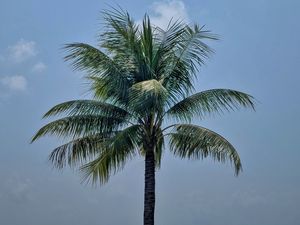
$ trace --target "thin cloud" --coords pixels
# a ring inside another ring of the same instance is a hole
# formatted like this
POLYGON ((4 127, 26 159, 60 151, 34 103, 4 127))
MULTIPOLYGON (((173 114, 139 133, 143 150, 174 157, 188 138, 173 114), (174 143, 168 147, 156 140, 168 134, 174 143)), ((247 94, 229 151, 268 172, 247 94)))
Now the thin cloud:
POLYGON ((33 66, 32 71, 35 72, 39 73, 44 71, 47 67, 43 62, 39 62, 37 63, 33 66))
MULTIPOLYGON (((250 190, 245 190, 236 192, 232 194, 232 199, 236 205, 237 204, 238 204, 244 207, 251 207, 251 206, 267 204, 269 202, 270 202, 268 198, 270 197, 265 193, 261 193, 256 190, 252 189, 254 190, 248 189, 250 190)), ((268 194, 270 194, 269 192, 268 194)))
POLYGON ((168 24, 171 19, 176 20, 182 20, 185 22, 189 22, 189 19, 186 7, 183 1, 172 0, 170 1, 166 1, 154 2, 151 7, 151 11, 150 15, 152 23, 160 27, 165 29, 168 25, 168 24))
POLYGON ((14 45, 9 47, 9 57, 14 61, 17 63, 23 62, 24 61, 37 55, 38 52, 36 47, 36 43, 33 41, 27 41, 23 39, 21 39, 14 45))
POLYGON ((32 200, 33 200, 33 185, 32 181, 28 178, 17 176, 13 176, 8 179, 3 181, 2 183, 2 187, 0 189, 0 199, 2 199, 2 201, 8 201, 11 203, 15 203, 19 204, 21 203, 25 204, 32 200))
POLYGON ((16 75, 12 76, 7 76, 0 78, 0 80, 1 84, 7 88, 12 91, 25 91, 27 87, 27 81, 25 77, 20 75, 16 75))

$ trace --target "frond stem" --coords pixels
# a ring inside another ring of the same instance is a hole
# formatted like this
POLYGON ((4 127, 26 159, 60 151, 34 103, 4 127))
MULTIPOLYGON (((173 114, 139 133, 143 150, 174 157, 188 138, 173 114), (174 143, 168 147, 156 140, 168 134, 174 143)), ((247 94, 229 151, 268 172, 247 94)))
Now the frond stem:
POLYGON ((179 124, 174 124, 169 126, 168 126, 163 129, 162 132, 168 129, 177 125, 179 124))

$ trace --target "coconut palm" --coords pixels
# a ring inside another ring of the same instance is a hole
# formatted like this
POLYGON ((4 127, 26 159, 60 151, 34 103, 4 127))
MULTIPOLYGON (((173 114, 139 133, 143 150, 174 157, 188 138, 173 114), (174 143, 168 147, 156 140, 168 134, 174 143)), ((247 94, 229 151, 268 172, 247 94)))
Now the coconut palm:
POLYGON ((229 111, 244 107, 254 108, 253 98, 249 95, 238 91, 227 89, 213 89, 194 93, 193 81, 197 74, 199 68, 212 52, 204 40, 215 40, 216 36, 197 25, 190 26, 181 21, 171 21, 165 30, 151 24, 149 18, 146 14, 141 24, 135 23, 128 13, 121 9, 112 9, 103 12, 104 18, 104 31, 99 37, 99 46, 95 47, 82 43, 72 43, 65 46, 67 52, 65 60, 70 61, 74 69, 86 72, 86 78, 89 82, 94 97, 90 100, 73 100, 56 105, 47 112, 44 117, 65 115, 63 117, 47 124, 38 131, 33 138, 32 142, 46 135, 53 135, 64 139, 67 143, 54 149, 49 157, 54 166, 61 169, 67 166, 74 168, 79 168, 86 180, 95 183, 99 182, 103 184, 109 180, 110 176, 122 169, 126 162, 136 156, 144 157, 145 163, 144 225, 154 225, 155 197, 155 172, 160 166, 162 155, 167 140, 167 147, 176 157, 192 159, 201 159, 211 156, 214 160, 222 162, 229 161, 234 166, 236 176, 242 168, 239 156, 235 148, 222 136, 204 127, 190 123, 193 117, 204 119, 207 115, 229 111))

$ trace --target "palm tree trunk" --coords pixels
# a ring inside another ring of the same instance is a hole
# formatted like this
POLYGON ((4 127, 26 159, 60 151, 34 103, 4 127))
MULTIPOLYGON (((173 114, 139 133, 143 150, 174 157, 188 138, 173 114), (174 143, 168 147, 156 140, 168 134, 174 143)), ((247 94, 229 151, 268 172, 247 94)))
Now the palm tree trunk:
POLYGON ((145 180, 144 201, 144 225, 154 225, 154 221, 155 201, 155 163, 154 152, 152 148, 151 150, 146 152, 145 161, 145 180))

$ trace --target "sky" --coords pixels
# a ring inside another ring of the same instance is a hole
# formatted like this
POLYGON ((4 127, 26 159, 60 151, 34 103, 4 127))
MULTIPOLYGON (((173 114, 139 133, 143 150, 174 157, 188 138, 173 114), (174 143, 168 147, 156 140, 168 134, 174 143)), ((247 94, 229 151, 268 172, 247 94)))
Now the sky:
POLYGON ((300 174, 299 169, 300 151, 299 146, 300 122, 299 118, 300 110, 299 92, 300 84, 300 41, 300 0, 263 0, 241 1, 236 0, 218 1, 214 0, 158 1, 135 0, 131 1, 75 1, 1 0, 0 5, 0 162, 0 222, 6 225, 93 225, 100 224, 111 225, 120 224, 129 225, 142 223, 144 159, 138 158, 128 163, 124 169, 110 179, 109 183, 101 187, 94 187, 81 183, 80 173, 69 169, 56 171, 47 160, 48 154, 61 143, 56 138, 45 138, 33 144, 29 144, 31 136, 47 121, 40 118, 52 106, 68 100, 90 98, 83 78, 84 73, 75 72, 63 60, 64 52, 60 49, 64 44, 72 42, 83 42, 96 45, 97 34, 102 30, 100 10, 107 9, 107 4, 119 5, 128 11, 139 23, 146 11, 155 24, 164 27, 170 18, 182 18, 188 23, 198 23, 220 36, 220 41, 207 43, 214 48, 215 53, 199 71, 196 87, 197 91, 213 88, 230 88, 249 93, 257 99, 256 111, 244 110, 207 118, 203 121, 195 119, 195 123, 209 128, 223 135, 237 148, 243 163, 243 173, 235 178, 233 168, 228 164, 220 164, 208 159, 201 161, 190 161, 174 158, 166 148, 161 169, 157 171, 156 190, 156 225, 190 225, 194 224, 221 225, 298 225, 300 220, 300 174))

